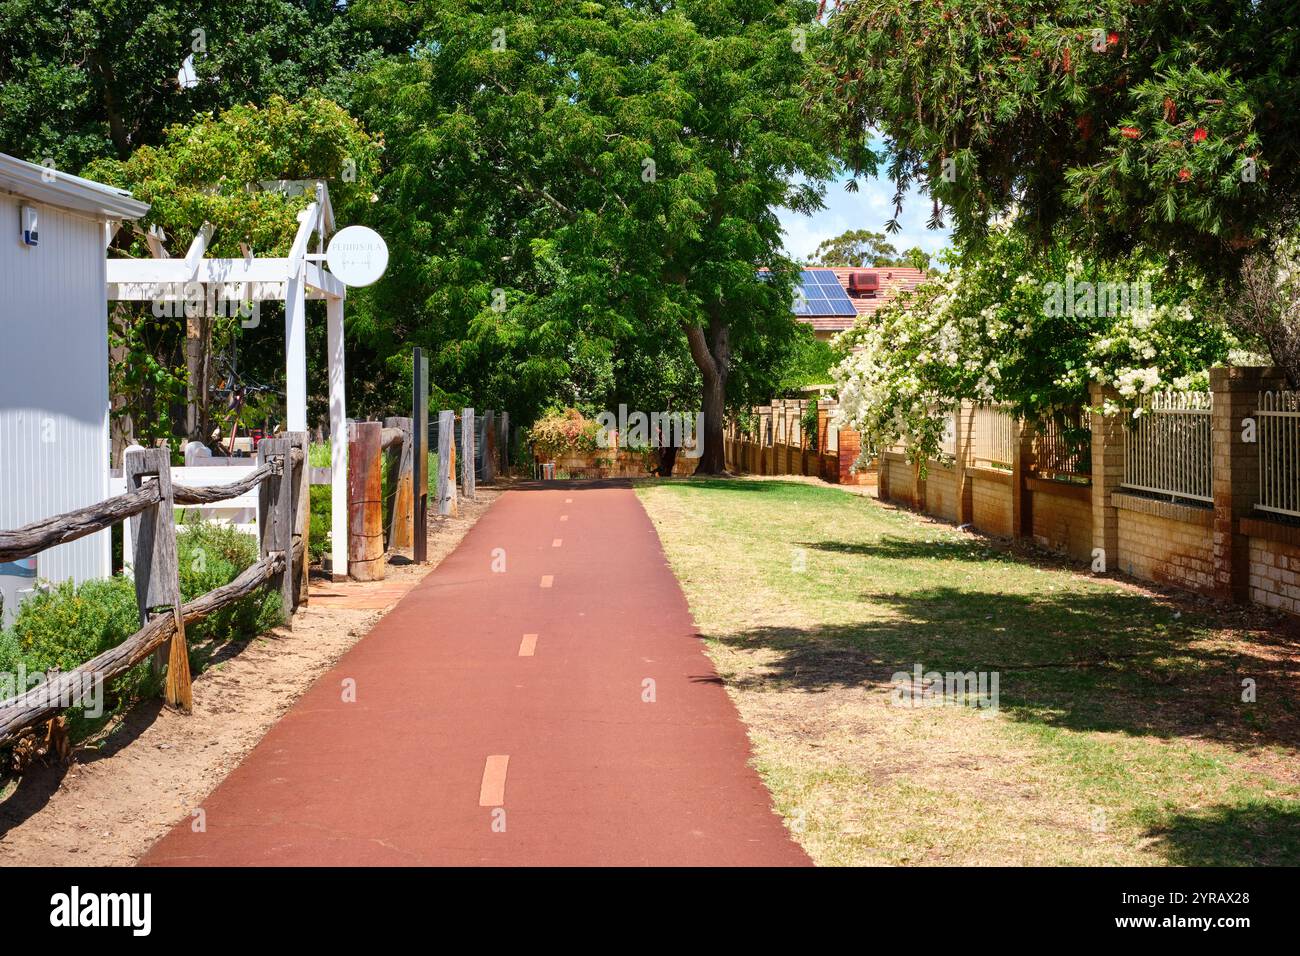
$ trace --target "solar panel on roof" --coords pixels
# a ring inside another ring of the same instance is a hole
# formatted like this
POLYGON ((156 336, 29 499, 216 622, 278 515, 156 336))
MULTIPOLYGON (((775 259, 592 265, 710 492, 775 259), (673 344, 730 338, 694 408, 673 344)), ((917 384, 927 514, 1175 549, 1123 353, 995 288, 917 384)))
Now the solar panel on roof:
POLYGON ((831 269, 806 269, 801 271, 801 285, 795 292, 794 314, 812 316, 856 316, 856 310, 851 299, 844 290, 831 269))
MULTIPOLYGON (((810 317, 855 317, 858 313, 852 301, 831 269, 814 268, 800 270, 800 282, 795 288, 791 310, 794 315, 810 317)), ((771 274, 761 270, 758 274, 760 280, 767 281, 771 274)))

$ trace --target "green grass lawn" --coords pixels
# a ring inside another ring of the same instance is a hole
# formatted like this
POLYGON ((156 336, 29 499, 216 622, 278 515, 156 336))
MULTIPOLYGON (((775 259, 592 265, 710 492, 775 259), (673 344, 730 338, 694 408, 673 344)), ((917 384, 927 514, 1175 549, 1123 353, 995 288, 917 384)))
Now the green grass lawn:
POLYGON ((1272 617, 1168 598, 1031 553, 1013 553, 1005 546, 834 488, 789 480, 647 482, 638 487, 715 663, 749 728, 757 766, 794 835, 820 864, 1300 864, 1300 680, 1295 633, 1272 617), (997 672, 1000 702, 996 710, 959 705, 910 707, 898 702, 892 675, 920 664, 924 671, 997 672), (1255 681, 1256 703, 1243 703, 1243 680, 1255 681))

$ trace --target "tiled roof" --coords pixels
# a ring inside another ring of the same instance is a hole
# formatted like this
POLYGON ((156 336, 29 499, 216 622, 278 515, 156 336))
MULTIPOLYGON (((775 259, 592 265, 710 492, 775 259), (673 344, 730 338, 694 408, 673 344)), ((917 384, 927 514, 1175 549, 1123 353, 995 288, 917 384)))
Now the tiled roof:
MULTIPOLYGON (((851 297, 859 316, 873 314, 901 292, 914 290, 926 277, 926 272, 910 267, 870 267, 858 269, 837 268, 832 270, 843 287, 847 290, 850 272, 874 273, 879 276, 880 288, 875 297, 851 297)), ((849 317, 798 317, 800 321, 811 326, 814 330, 837 332, 850 328, 856 319, 849 317)))

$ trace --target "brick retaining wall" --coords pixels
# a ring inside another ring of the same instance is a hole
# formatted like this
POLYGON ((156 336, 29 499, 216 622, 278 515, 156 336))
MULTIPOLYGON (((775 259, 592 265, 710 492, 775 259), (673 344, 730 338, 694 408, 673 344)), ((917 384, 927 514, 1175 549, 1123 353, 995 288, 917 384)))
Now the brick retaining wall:
POLYGON ((1212 593, 1214 582, 1212 509, 1161 501, 1126 493, 1112 496, 1118 512, 1118 570, 1138 578, 1206 593, 1212 593))

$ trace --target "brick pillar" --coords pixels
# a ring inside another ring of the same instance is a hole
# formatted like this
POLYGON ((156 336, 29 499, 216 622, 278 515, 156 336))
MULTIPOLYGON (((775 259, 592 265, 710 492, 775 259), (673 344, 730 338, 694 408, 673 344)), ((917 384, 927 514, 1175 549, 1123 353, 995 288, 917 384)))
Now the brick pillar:
POLYGON ((1273 368, 1221 368, 1212 369, 1210 375, 1213 398, 1212 415, 1212 490, 1214 505, 1212 552, 1214 567, 1213 595, 1221 600, 1245 603, 1248 599, 1249 571, 1248 537, 1239 533, 1238 524, 1241 518, 1250 516, 1257 499, 1259 484, 1258 444, 1243 442, 1243 420, 1252 417, 1258 408, 1259 391, 1285 387, 1285 379, 1280 370, 1273 368))
POLYGON ((857 431, 846 429, 839 429, 838 444, 839 484, 854 484, 857 480, 851 470, 860 452, 860 437, 857 431))
MULTIPOLYGON (((1107 571, 1119 570, 1120 564, 1118 537, 1118 511, 1112 502, 1112 494, 1118 491, 1124 475, 1124 416, 1120 413, 1106 415, 1094 410, 1091 415, 1091 450, 1093 549, 1102 549, 1107 571)), ((1106 402, 1118 403, 1119 395, 1112 387, 1094 383, 1090 387, 1090 404, 1097 410, 1106 402)))
POLYGON ((1018 438, 1013 453, 1011 490, 1012 494, 1012 539, 1032 537, 1033 531, 1032 507, 1033 501, 1032 494, 1027 483, 1033 471, 1034 461, 1033 443, 1035 432, 1034 423, 1024 419, 1019 419, 1016 426, 1018 438))
POLYGON ((974 433, 974 404, 963 400, 954 412, 955 422, 955 457, 954 474, 958 525, 970 524, 973 520, 973 487, 966 471, 972 461, 974 433))
POLYGON ((829 424, 831 403, 827 400, 819 400, 817 404, 818 409, 817 426, 817 447, 818 463, 817 472, 818 476, 827 481, 838 481, 838 467, 834 475, 828 474, 824 465, 825 457, 829 452, 829 444, 830 428, 829 424))

